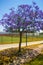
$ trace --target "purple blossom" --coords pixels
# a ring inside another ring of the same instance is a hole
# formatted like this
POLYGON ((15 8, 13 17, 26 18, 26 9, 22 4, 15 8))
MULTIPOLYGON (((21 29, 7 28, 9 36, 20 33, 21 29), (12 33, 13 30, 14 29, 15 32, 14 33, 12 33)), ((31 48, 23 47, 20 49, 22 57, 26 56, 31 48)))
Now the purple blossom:
POLYGON ((25 29, 29 26, 31 27, 28 27, 32 30, 35 30, 33 29, 37 30, 41 29, 39 28, 43 29, 43 23, 37 21, 36 19, 41 19, 42 21, 43 17, 43 13, 42 10, 40 10, 38 6, 37 6, 35 2, 33 2, 33 6, 34 4, 33 8, 31 5, 23 5, 25 4, 18 6, 18 8, 16 12, 15 12, 13 8, 9 9, 12 11, 8 14, 6 14, 4 15, 2 20, 1 21, 2 25, 6 28, 6 27, 9 28, 10 28, 10 27, 14 29, 18 29, 18 31, 21 27, 23 30, 25 29))

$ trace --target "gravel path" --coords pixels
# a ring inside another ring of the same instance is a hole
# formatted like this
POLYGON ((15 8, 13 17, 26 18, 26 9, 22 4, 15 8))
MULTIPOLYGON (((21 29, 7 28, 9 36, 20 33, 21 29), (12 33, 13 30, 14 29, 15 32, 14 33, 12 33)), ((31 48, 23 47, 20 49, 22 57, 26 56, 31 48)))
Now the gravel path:
MULTIPOLYGON (((4 44, 2 45, 1 43, 0 47, 0 51, 1 50, 9 48, 15 48, 19 46, 18 42, 17 44, 4 44)), ((35 41, 33 42, 27 42, 28 47, 30 45, 43 43, 43 41, 35 41)), ((22 45, 22 47, 26 46, 26 43, 22 43, 21 47, 22 45)))

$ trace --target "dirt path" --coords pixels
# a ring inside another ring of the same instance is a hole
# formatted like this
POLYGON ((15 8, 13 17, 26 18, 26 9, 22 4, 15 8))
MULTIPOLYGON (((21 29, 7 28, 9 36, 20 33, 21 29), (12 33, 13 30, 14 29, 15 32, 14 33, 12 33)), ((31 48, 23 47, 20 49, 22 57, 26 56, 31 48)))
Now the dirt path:
POLYGON ((40 54, 42 49, 43 51, 43 45, 39 45, 38 48, 33 49, 37 51, 38 51, 40 54))
MULTIPOLYGON (((1 50, 9 48, 15 48, 19 46, 19 44, 2 44, 4 45, 0 45, 0 50, 1 50)), ((43 43, 43 41, 35 41, 33 42, 28 42, 27 44, 28 46, 31 45, 35 44, 39 44, 43 43)), ((22 45, 22 47, 26 46, 26 43, 22 43, 21 47, 22 45)), ((40 48, 40 47, 39 46, 39 48, 40 48)))

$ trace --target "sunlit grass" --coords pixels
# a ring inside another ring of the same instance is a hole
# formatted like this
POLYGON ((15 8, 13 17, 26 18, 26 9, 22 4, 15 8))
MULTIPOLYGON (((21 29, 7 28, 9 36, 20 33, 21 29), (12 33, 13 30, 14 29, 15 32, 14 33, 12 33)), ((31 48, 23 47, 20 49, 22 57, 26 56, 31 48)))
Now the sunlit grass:
POLYGON ((43 53, 42 55, 40 54, 39 56, 34 59, 30 62, 23 64, 24 65, 43 65, 43 53))
MULTIPOLYGON (((0 36, 0 44, 6 44, 15 43, 19 43, 20 38, 18 37, 20 36, 0 36)), ((27 42, 38 41, 43 40, 43 36, 28 36, 27 38, 27 42)), ((22 36, 22 42, 26 42, 26 36, 22 36)))

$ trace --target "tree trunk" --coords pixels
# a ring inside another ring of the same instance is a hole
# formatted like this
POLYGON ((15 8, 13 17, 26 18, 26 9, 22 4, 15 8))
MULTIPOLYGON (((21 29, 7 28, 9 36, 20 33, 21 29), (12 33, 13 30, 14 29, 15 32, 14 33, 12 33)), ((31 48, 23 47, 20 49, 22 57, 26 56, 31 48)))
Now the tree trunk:
POLYGON ((26 32, 26 47, 27 45, 27 30, 26 32))
POLYGON ((20 33, 20 37, 19 48, 19 52, 21 52, 21 48, 22 38, 22 30, 20 33))

